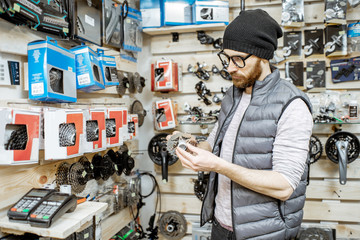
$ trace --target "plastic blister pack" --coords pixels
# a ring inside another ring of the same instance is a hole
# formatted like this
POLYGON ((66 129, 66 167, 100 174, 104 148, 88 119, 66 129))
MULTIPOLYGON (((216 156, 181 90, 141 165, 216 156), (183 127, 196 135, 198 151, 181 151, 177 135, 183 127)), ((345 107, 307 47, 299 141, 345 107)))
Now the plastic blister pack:
POLYGON ((282 5, 282 14, 281 18, 283 27, 284 26, 293 26, 297 27, 305 25, 304 24, 304 1, 302 0, 283 0, 282 5))

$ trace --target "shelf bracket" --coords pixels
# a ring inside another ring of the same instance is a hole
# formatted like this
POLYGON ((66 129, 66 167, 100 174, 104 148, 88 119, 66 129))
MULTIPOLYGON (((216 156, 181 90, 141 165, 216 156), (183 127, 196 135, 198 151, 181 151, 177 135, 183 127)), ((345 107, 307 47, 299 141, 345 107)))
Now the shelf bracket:
POLYGON ((173 32, 171 33, 172 35, 172 41, 174 42, 178 42, 179 40, 179 33, 177 32, 173 32))

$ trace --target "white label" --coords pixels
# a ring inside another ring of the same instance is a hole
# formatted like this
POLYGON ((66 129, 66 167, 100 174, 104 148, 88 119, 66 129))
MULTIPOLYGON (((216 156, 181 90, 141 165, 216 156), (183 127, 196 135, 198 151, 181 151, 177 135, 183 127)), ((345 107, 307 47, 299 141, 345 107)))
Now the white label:
POLYGON ((91 17, 87 15, 85 15, 85 22, 93 27, 95 26, 95 22, 94 18, 91 17))
POLYGON ((87 74, 80 75, 76 78, 78 78, 78 84, 81 85, 85 85, 90 83, 90 77, 89 73, 85 73, 87 74))
POLYGON ((31 92, 32 95, 40 95, 44 94, 44 85, 41 81, 41 83, 35 83, 31 84, 32 91, 31 92))

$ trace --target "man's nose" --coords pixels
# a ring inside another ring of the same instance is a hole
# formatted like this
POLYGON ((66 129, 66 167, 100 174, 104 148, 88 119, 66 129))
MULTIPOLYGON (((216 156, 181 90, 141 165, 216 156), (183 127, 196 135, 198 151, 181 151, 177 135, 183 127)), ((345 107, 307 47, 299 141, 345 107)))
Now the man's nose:
POLYGON ((229 65, 227 69, 227 70, 230 74, 235 73, 238 69, 238 67, 234 64, 232 60, 229 61, 229 65))

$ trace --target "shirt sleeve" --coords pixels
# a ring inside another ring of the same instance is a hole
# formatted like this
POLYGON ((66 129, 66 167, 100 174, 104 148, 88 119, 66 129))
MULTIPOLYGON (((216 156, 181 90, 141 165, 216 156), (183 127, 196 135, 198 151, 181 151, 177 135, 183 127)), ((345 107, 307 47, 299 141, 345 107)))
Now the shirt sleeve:
POLYGON ((218 122, 216 122, 214 127, 210 134, 209 135, 206 141, 210 144, 211 148, 213 148, 215 143, 215 138, 218 127, 218 122))
POLYGON ((279 172, 286 178, 293 189, 296 189, 300 181, 305 168, 309 147, 309 142, 313 126, 313 121, 312 116, 305 102, 301 99, 294 99, 285 110, 278 122, 278 126, 273 148, 273 170, 279 172))

